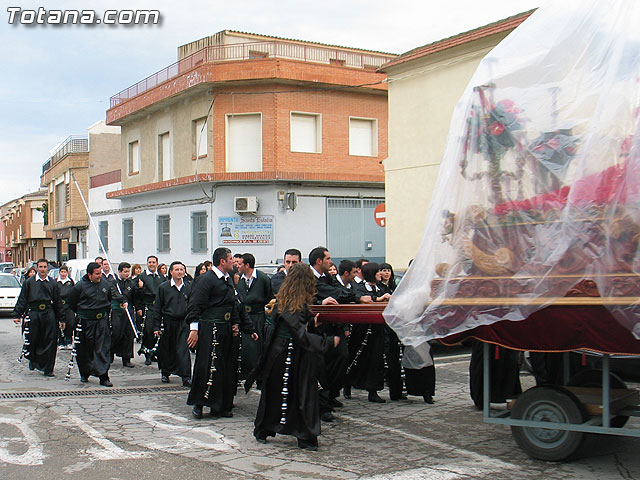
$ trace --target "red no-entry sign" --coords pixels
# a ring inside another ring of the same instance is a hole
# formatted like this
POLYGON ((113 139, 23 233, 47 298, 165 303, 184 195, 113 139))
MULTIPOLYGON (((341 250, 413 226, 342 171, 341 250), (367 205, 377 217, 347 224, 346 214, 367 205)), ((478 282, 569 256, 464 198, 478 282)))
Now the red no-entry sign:
POLYGON ((386 221, 386 208, 384 203, 382 203, 377 205, 374 211, 374 219, 377 224, 382 227, 385 227, 386 221))

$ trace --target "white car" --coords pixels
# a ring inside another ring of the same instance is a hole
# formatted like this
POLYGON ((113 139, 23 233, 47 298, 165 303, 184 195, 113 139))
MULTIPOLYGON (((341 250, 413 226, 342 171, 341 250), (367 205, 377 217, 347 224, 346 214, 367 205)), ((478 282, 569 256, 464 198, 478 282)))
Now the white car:
POLYGON ((20 283, 14 275, 7 273, 0 273, 0 312, 12 312, 14 308, 21 290, 20 283))

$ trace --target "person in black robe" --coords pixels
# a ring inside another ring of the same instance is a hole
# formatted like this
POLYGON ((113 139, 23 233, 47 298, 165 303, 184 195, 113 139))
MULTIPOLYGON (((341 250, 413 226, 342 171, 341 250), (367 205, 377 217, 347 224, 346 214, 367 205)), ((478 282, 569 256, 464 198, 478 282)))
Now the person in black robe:
POLYGON ((292 248, 285 251, 284 253, 283 262, 284 270, 280 271, 271 277, 271 283, 273 295, 277 294, 289 270, 294 264, 301 263, 302 259, 302 255, 300 250, 292 248))
POLYGON ((136 335, 132 325, 135 321, 136 310, 135 305, 137 298, 137 284, 130 278, 131 266, 128 262, 121 262, 118 266, 118 276, 112 283, 118 293, 123 296, 128 305, 127 309, 123 309, 123 303, 115 301, 111 302, 111 363, 116 355, 122 358, 123 367, 135 368, 131 361, 134 355, 134 343, 136 335))
MULTIPOLYGON (((378 403, 385 403, 385 400, 381 398, 377 392, 384 388, 384 358, 385 324, 358 324, 353 326, 349 341, 349 363, 346 374, 348 386, 368 390, 368 401, 378 403)), ((369 295, 373 302, 388 302, 390 294, 384 291, 377 285, 378 281, 377 275, 380 269, 379 264, 372 261, 363 265, 361 269, 363 277, 363 281, 357 284, 355 288, 361 296, 369 295)))
MULTIPOLYGON (((504 403, 508 399, 513 398, 523 392, 522 391, 519 375, 519 363, 518 352, 494 345, 490 345, 490 381, 491 403, 504 403)), ((483 409, 483 371, 484 343, 474 339, 472 346, 472 354, 469 368, 470 376, 470 395, 477 409, 483 409)))
POLYGON ((111 334, 108 319, 112 301, 123 303, 123 309, 128 307, 124 296, 117 293, 115 286, 103 277, 99 263, 92 262, 87 265, 87 273, 74 287, 69 297, 68 307, 76 313, 75 350, 78 367, 81 382, 86 383, 91 375, 98 377, 102 386, 113 387, 108 375, 111 355, 111 334))
POLYGON ((241 365, 240 372, 241 378, 246 378, 251 371, 256 367, 262 351, 265 326, 265 306, 273 297, 271 279, 264 273, 255 268, 255 258, 251 253, 246 253, 241 256, 238 267, 241 277, 237 285, 237 291, 255 330, 260 339, 256 342, 246 335, 241 335, 241 365))
POLYGON ((182 262, 173 261, 169 269, 170 280, 163 283, 158 287, 158 292, 151 313, 151 319, 153 323, 154 333, 159 339, 157 354, 158 360, 158 366, 161 371, 161 382, 169 383, 169 376, 173 374, 181 377, 183 386, 191 386, 191 358, 187 343, 187 338, 189 334, 189 327, 185 321, 189 296, 191 291, 191 285, 184 281, 186 267, 182 262))
POLYGON ((293 435, 298 439, 298 447, 317 451, 318 445, 317 438, 321 432, 319 409, 317 358, 331 348, 338 347, 340 340, 339 336, 329 337, 308 332, 308 327, 313 327, 314 319, 307 306, 312 302, 315 288, 315 279, 307 265, 298 264, 292 266, 276 297, 277 301, 272 312, 273 328, 258 366, 245 385, 247 392, 256 378, 262 382, 261 395, 255 421, 254 435, 258 442, 266 443, 268 437, 278 434, 293 435))
POLYGON ((197 419, 202 418, 204 405, 210 408, 212 416, 221 417, 232 417, 231 411, 237 386, 237 352, 234 352, 233 337, 238 334, 239 328, 257 341, 259 335, 252 331, 252 326, 244 321, 249 316, 241 316, 238 311, 239 306, 233 281, 229 274, 233 269, 233 262, 230 249, 219 247, 213 252, 213 269, 199 276, 193 284, 187 308, 186 323, 190 325, 190 332, 187 341, 189 348, 196 348, 196 357, 194 365, 191 389, 186 403, 193 406, 192 415, 197 419))
POLYGON ((422 396, 425 403, 434 404, 433 396, 435 395, 435 366, 429 343, 426 342, 415 347, 409 346, 404 347, 404 352, 402 360, 402 364, 404 371, 407 394, 410 395, 422 396))
POLYGON ((29 329, 28 338, 25 338, 25 356, 29 361, 29 370, 40 370, 46 377, 52 377, 56 358, 58 338, 61 330, 65 329, 65 312, 61 297, 59 284, 48 276, 48 263, 46 259, 39 259, 36 264, 37 274, 28 278, 24 283, 13 311, 14 315, 18 318, 27 314, 29 318, 29 329))
POLYGON ((139 353, 144 353, 145 357, 145 365, 151 365, 152 361, 156 361, 156 355, 158 343, 153 331, 154 327, 152 321, 148 321, 147 315, 151 310, 156 297, 158 287, 167 279, 157 271, 158 265, 158 258, 153 255, 147 256, 147 269, 140 274, 139 281, 142 308, 138 309, 138 314, 143 317, 142 334, 142 344, 139 353))
POLYGON ((75 326, 75 315, 66 305, 69 295, 75 283, 68 275, 68 268, 64 265, 59 268, 59 275, 57 280, 60 290, 60 294, 64 308, 65 313, 64 318, 65 327, 60 336, 59 341, 59 347, 64 348, 71 349, 73 341, 73 333, 75 326))

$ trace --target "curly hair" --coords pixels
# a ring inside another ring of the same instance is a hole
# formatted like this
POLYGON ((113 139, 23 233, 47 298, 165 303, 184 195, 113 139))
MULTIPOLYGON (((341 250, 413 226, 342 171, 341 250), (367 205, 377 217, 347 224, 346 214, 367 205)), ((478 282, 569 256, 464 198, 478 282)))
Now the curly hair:
POLYGON ((292 265, 288 272, 276 297, 279 313, 287 311, 294 313, 304 309, 304 307, 311 304, 316 291, 316 279, 308 265, 300 263, 292 265))

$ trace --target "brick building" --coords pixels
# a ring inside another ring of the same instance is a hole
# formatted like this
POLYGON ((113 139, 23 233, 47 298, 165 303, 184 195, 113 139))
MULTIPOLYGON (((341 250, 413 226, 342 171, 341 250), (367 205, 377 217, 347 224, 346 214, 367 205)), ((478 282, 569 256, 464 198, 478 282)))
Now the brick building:
POLYGON ((50 259, 55 259, 55 240, 48 239, 44 227, 44 212, 46 208, 48 195, 46 190, 42 190, 27 194, 4 205, 2 220, 4 226, 7 246, 11 248, 11 260, 18 267, 28 266, 32 262, 42 257, 50 259))
MULTIPOLYGON (((380 163, 387 155, 387 89, 384 75, 375 70, 394 56, 388 54, 236 32, 227 30, 180 47, 177 62, 112 97, 106 124, 121 126, 121 180, 90 189, 91 208, 112 257, 129 261, 142 260, 149 254, 157 254, 162 262, 177 258, 192 266, 209 257, 216 246, 225 245, 238 252, 252 251, 260 263, 280 259, 285 248, 299 247, 305 255, 318 244, 327 245, 334 257, 368 257, 381 259, 384 255, 384 231, 374 223, 373 208, 384 200, 384 173, 380 163)), ((90 242, 90 256, 98 253, 97 246, 90 242)))
POLYGON ((41 185, 48 191, 48 221, 44 228, 56 243, 56 252, 54 257, 49 259, 61 262, 71 259, 84 258, 84 240, 88 223, 87 216, 80 194, 74 182, 74 177, 86 197, 87 193, 89 154, 89 141, 87 135, 76 135, 69 137, 54 150, 52 155, 43 165, 43 172, 41 176, 41 185))

